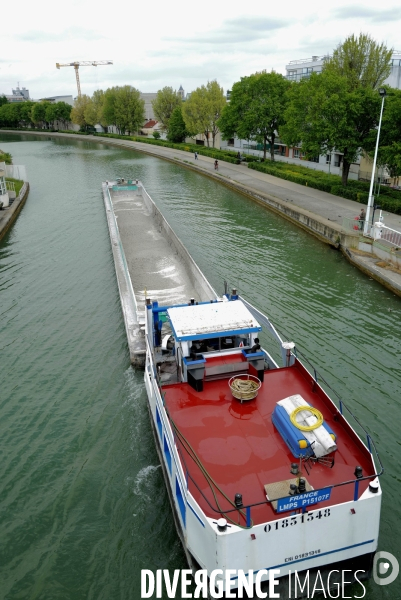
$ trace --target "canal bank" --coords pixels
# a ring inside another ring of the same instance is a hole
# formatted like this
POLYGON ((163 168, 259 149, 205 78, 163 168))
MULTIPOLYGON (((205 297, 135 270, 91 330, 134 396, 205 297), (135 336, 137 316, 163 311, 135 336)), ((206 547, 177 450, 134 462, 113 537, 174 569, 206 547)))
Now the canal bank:
POLYGON ((27 199, 29 192, 29 183, 25 182, 20 191, 19 195, 15 199, 12 204, 12 205, 0 211, 0 240, 4 237, 14 223, 23 207, 27 199))
MULTIPOLYGON (((214 159, 199 155, 196 161, 193 154, 180 150, 133 141, 99 136, 82 136, 75 134, 48 132, 34 132, 24 131, 23 134, 87 140, 135 150, 167 160, 203 174, 220 182, 288 220, 326 244, 341 250, 345 258, 364 273, 401 297, 401 270, 387 260, 361 249, 359 232, 343 226, 352 222, 360 212, 361 206, 358 202, 346 199, 318 190, 299 185, 264 173, 248 169, 246 164, 237 165, 220 161, 218 172, 214 167, 214 159)), ((401 217, 384 211, 384 221, 387 226, 401 231, 401 217)), ((14 131, 2 131, 1 133, 17 133, 14 131)))

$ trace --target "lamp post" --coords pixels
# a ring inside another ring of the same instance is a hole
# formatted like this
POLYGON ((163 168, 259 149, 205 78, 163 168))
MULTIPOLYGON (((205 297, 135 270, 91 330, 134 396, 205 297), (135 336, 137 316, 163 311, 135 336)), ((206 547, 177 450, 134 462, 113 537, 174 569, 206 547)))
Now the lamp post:
POLYGON ((379 142, 381 124, 384 104, 384 100, 386 95, 386 90, 383 88, 379 88, 379 93, 382 98, 381 109, 378 130, 375 151, 373 165, 370 187, 369 194, 367 209, 364 227, 364 235, 370 235, 371 228, 370 223, 370 216, 373 209, 374 202, 373 189, 377 157, 379 142))

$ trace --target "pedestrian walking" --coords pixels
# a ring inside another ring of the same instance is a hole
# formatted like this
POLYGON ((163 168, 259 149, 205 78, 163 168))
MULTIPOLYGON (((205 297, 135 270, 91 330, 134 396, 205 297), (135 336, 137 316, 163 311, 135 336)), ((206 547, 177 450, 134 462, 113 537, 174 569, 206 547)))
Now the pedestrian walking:
POLYGON ((195 160, 199 159, 198 158, 198 154, 195 150, 194 156, 195 154, 195 160))
POLYGON ((215 170, 218 170, 218 160, 215 160, 214 165, 215 170))
POLYGON ((366 214, 364 208, 362 208, 359 217, 359 230, 362 230, 363 228, 366 217, 366 214))

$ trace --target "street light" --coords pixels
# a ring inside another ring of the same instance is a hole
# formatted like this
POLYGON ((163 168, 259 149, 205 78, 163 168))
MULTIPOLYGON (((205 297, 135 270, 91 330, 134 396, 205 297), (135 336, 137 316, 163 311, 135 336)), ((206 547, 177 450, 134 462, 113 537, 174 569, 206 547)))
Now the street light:
POLYGON ((370 235, 370 215, 374 205, 373 188, 375 173, 379 141, 381 124, 384 104, 384 100, 386 95, 386 91, 385 88, 380 88, 379 93, 382 98, 381 110, 380 115, 377 137, 373 165, 370 187, 369 194, 367 209, 364 227, 364 235, 370 235))

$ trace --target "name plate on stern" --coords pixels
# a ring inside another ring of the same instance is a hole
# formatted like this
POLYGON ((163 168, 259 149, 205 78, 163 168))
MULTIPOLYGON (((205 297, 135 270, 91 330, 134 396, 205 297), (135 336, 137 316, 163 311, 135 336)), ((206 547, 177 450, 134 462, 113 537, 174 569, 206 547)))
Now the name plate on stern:
POLYGON ((326 501, 330 499, 331 491, 331 487, 315 490, 304 477, 306 491, 296 494, 279 498, 290 491, 290 484, 297 485, 299 479, 293 478, 282 481, 264 485, 267 499, 274 498, 280 499, 271 501, 272 506, 277 513, 281 513, 301 509, 305 509, 320 502, 326 501))
POLYGON ((306 508, 319 502, 330 500, 331 488, 323 488, 325 489, 315 490, 297 495, 279 499, 277 502, 277 513, 280 513, 294 510, 302 508, 306 508))

